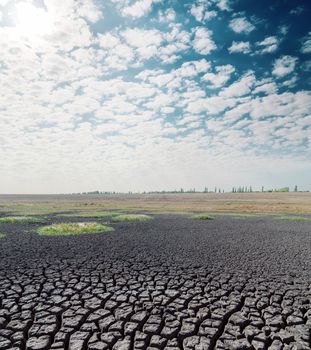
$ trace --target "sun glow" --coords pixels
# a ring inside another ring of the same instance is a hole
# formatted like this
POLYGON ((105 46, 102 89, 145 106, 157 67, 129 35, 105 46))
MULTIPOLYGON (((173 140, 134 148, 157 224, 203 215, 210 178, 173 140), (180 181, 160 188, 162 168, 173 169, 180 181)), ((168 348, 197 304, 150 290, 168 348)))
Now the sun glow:
POLYGON ((52 17, 45 9, 37 7, 29 3, 20 3, 16 5, 16 17, 15 21, 16 27, 22 34, 29 35, 42 35, 46 34, 51 30, 52 24, 52 17))

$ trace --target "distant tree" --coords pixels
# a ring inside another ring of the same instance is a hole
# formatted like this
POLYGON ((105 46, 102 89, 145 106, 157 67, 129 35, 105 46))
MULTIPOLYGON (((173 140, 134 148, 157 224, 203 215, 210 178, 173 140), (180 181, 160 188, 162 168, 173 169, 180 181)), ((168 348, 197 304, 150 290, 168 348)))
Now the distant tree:
POLYGON ((217 190, 217 187, 215 187, 214 191, 216 194, 217 190))
POLYGON ((221 193, 221 189, 219 188, 218 192, 221 193))
POLYGON ((208 193, 208 187, 205 187, 204 189, 204 193, 208 193))
POLYGON ((289 187, 285 187, 283 188, 277 189, 276 192, 289 192, 289 187))
POLYGON ((262 186, 261 191, 264 192, 264 186, 262 186))
POLYGON ((180 192, 183 193, 184 191, 183 187, 182 189, 181 187, 180 192))
POLYGON ((294 190, 294 192, 298 192, 298 187, 299 186, 295 185, 294 190))
POLYGON ((250 186, 249 191, 250 192, 254 192, 252 190, 252 186, 250 186))

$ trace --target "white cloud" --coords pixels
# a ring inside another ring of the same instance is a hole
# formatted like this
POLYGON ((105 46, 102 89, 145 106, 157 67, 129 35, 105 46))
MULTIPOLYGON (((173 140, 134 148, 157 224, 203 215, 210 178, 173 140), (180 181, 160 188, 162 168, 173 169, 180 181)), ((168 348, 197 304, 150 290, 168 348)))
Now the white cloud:
POLYGON ((175 108, 173 107, 162 107, 161 109, 161 113, 168 114, 174 113, 175 112, 175 108))
POLYGON ((205 9, 203 5, 198 5, 197 7, 194 3, 191 7, 190 12, 195 18, 197 21, 201 22, 203 20, 204 16, 204 9, 205 9))
POLYGON ((264 82, 258 85, 257 86, 253 91, 254 94, 261 93, 269 94, 273 94, 277 92, 277 84, 274 82, 268 80, 267 82, 264 82))
POLYGON ((190 113, 193 114, 199 114, 204 112, 205 113, 212 115, 217 114, 222 112, 228 108, 232 108, 233 107, 239 102, 234 99, 231 99, 226 96, 227 97, 219 96, 210 96, 212 97, 201 98, 189 103, 186 110, 190 113))
POLYGON ((173 8, 169 8, 164 11, 159 11, 159 22, 163 23, 166 22, 171 23, 169 22, 174 22, 176 18, 176 13, 174 9, 173 8))
POLYGON ((161 43, 163 39, 162 35, 160 31, 154 29, 148 30, 146 30, 138 28, 134 28, 132 29, 128 29, 124 31, 121 35, 125 38, 126 42, 131 46, 138 48, 150 46, 154 45, 158 47, 161 43))
POLYGON ((215 2, 219 9, 225 11, 231 11, 230 2, 230 0, 216 0, 215 2))
POLYGON ((235 18, 230 21, 229 25, 232 30, 237 33, 243 33, 248 34, 254 30, 255 28, 255 26, 249 21, 244 17, 237 17, 239 18, 235 18))
POLYGON ((193 77, 200 73, 203 73, 209 70, 209 69, 212 64, 204 59, 200 59, 202 60, 192 61, 186 62, 182 64, 182 66, 175 71, 176 76, 185 77, 193 77))
POLYGON ((195 18, 198 22, 205 22, 211 19, 212 18, 217 16, 217 12, 213 10, 208 10, 206 6, 204 4, 200 4, 196 5, 194 3, 191 7, 190 12, 195 18))
POLYGON ((119 44, 120 43, 120 39, 116 36, 108 32, 109 33, 102 34, 98 34, 97 36, 100 46, 105 49, 109 49, 113 48, 119 44))
POLYGON ((139 18, 151 12, 153 4, 156 3, 163 1, 161 0, 138 0, 133 4, 122 8, 121 12, 123 16, 129 16, 135 18, 139 18))
POLYGON ((208 84, 209 82, 208 87, 211 88, 219 88, 225 85, 230 78, 235 69, 232 65, 228 64, 229 65, 219 66, 215 67, 216 72, 215 74, 209 72, 205 74, 202 78, 202 80, 206 81, 208 84))
POLYGON ((217 48, 212 38, 212 32, 203 27, 197 27, 194 32, 194 38, 192 43, 194 50, 198 53, 202 55, 207 55, 213 51, 217 48))
MULTIPOLYGON (((309 92, 277 94, 298 82, 295 74, 289 75, 287 80, 275 81, 267 74, 256 81, 255 72, 242 73, 231 65, 233 57, 222 60, 201 58, 187 61, 188 55, 183 56, 192 45, 198 54, 208 54, 217 48, 207 27, 196 27, 192 32, 187 25, 175 23, 175 12, 168 10, 156 13, 156 17, 140 26, 138 20, 133 27, 128 19, 111 30, 97 32, 95 22, 102 18, 104 27, 108 13, 102 13, 107 3, 98 1, 66 0, 59 2, 48 0, 46 10, 52 12, 55 22, 47 36, 40 33, 35 37, 27 36, 11 27, 0 27, 1 92, 0 145, 3 151, 0 155, 0 191, 33 192, 71 192, 96 189, 128 191, 128 183, 136 190, 154 189, 156 183, 159 189, 171 187, 200 186, 214 181, 218 185, 231 185, 236 180, 241 183, 241 172, 246 179, 259 177, 259 184, 265 172, 272 171, 268 164, 278 167, 276 174, 301 171, 307 174, 311 169, 305 165, 310 156, 311 146, 302 145, 302 141, 310 143, 310 122, 311 96, 309 92), (264 155, 255 145, 264 145, 269 151, 269 156, 264 155), (300 153, 300 159, 293 161, 292 152, 300 153), (158 26, 156 18, 164 18, 162 24, 158 26), (64 176, 71 179, 69 184, 63 181, 64 176), (289 153, 284 160, 280 151, 289 153)), ((228 1, 210 0, 204 10, 202 22, 208 11, 230 10, 228 1)), ((134 0, 116 0, 115 4, 119 13, 139 2, 134 0)), ((290 63, 281 68, 275 63, 276 76, 287 76, 290 63)), ((140 8, 141 12, 153 10, 148 9, 140 8)))
POLYGON ((311 32, 309 32, 307 36, 303 39, 303 43, 301 48, 301 52, 306 54, 311 53, 311 32))
POLYGON ((98 44, 105 50, 103 54, 111 67, 121 70, 127 67, 137 67, 142 65, 144 61, 154 58, 159 59, 164 63, 173 63, 180 58, 180 54, 186 51, 190 48, 189 44, 190 42, 191 34, 181 29, 180 25, 172 24, 169 31, 165 32, 157 29, 144 29, 136 27, 113 32, 109 32, 102 34, 98 34, 98 44))
POLYGON ((79 6, 77 12, 81 17, 85 18, 89 21, 94 23, 98 21, 99 19, 103 18, 103 13, 99 7, 98 8, 98 4, 95 4, 93 0, 82 0, 84 1, 79 1, 79 6))
POLYGON ((295 69, 296 64, 298 59, 295 57, 287 55, 285 55, 280 58, 275 60, 273 67, 273 69, 272 74, 275 75, 280 78, 285 76, 293 72, 295 69))
POLYGON ((256 81, 256 79, 253 72, 251 71, 245 74, 237 81, 236 81, 229 86, 225 88, 221 91, 219 95, 222 96, 230 98, 231 97, 236 97, 245 96, 245 95, 250 93, 256 81))
POLYGON ((12 0, 0 0, 0 6, 4 7, 12 0))
MULTIPOLYGON (((231 119, 240 118, 244 115, 249 114, 254 119, 258 119, 270 117, 286 117, 293 121, 298 121, 303 117, 309 114, 311 106, 311 93, 302 91, 295 93, 270 94, 262 97, 256 97, 253 99, 248 99, 236 106, 236 107, 225 113, 225 117, 231 119)), ((284 123, 284 119, 276 119, 274 120, 282 126, 284 123)))
POLYGON ((241 41, 243 42, 239 42, 233 41, 231 45, 228 49, 229 52, 232 53, 242 53, 246 54, 250 52, 250 44, 247 40, 247 42, 241 41))
POLYGON ((257 42, 257 46, 261 47, 259 52, 263 54, 266 53, 271 53, 275 52, 278 48, 279 42, 278 38, 275 36, 268 36, 270 37, 266 37, 263 41, 259 42, 257 42))

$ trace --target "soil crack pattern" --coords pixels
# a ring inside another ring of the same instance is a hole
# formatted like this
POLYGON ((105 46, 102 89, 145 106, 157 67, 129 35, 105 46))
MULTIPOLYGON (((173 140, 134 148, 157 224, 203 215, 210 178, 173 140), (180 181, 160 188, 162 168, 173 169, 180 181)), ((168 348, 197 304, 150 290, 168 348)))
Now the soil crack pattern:
POLYGON ((128 223, 116 223, 114 234, 83 235, 75 237, 46 237, 36 235, 32 230, 38 224, 2 224, 1 231, 6 229, 7 238, 0 243, 0 349, 21 350, 132 350, 182 350, 244 350, 295 350, 311 349, 311 246, 310 223, 280 223, 268 218, 245 220, 236 220, 226 217, 207 222, 171 215, 158 215, 152 222, 128 223))

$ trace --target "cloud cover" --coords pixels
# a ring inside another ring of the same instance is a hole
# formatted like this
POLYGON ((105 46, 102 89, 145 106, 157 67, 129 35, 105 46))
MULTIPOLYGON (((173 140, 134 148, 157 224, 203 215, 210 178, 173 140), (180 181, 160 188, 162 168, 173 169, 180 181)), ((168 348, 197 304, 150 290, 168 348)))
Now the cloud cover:
POLYGON ((106 2, 71 0, 59 2, 48 0, 31 4, 48 13, 51 23, 47 32, 36 28, 35 20, 31 31, 21 31, 14 21, 14 9, 16 1, 1 2, 0 45, 1 116, 0 121, 0 192, 13 193, 79 192, 96 189, 117 191, 167 189, 194 187, 198 188, 220 186, 230 190, 233 185, 269 186, 273 187, 294 184, 307 188, 311 164, 310 128, 311 92, 306 77, 311 71, 300 71, 310 60, 308 47, 310 35, 306 27, 305 34, 298 37, 291 36, 290 29, 303 21, 287 11, 292 21, 288 35, 280 34, 280 23, 274 21, 272 11, 270 19, 245 7, 243 13, 236 11, 234 1, 191 1, 180 4, 155 0, 111 0, 106 2))

